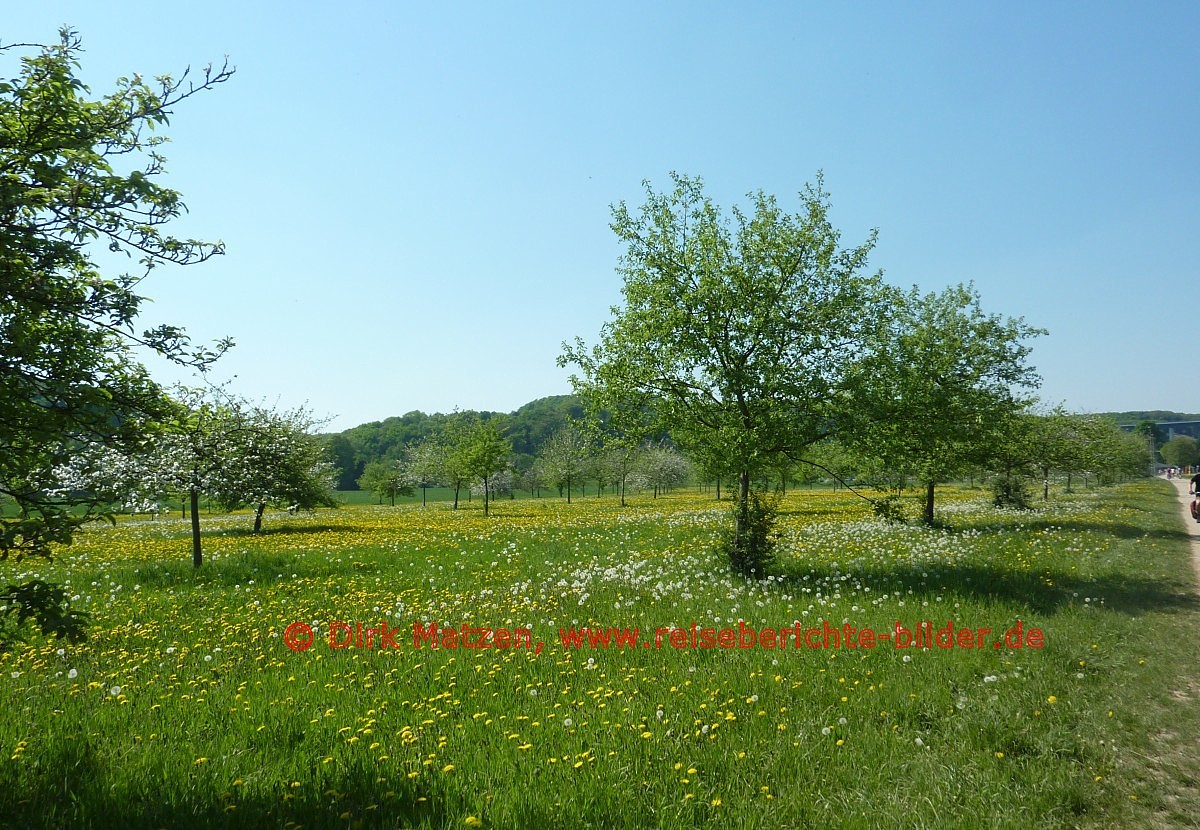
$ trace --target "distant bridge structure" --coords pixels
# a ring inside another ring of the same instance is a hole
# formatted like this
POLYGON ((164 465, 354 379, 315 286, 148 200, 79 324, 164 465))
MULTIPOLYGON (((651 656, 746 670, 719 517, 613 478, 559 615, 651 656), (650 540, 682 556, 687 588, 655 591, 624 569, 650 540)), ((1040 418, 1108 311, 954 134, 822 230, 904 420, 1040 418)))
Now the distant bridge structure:
MULTIPOLYGON (((1178 435, 1185 435, 1200 440, 1200 419, 1191 421, 1172 421, 1156 422, 1157 426, 1162 430, 1168 440, 1178 435)), ((1134 431, 1136 424, 1124 424, 1120 427, 1127 431, 1134 431)))

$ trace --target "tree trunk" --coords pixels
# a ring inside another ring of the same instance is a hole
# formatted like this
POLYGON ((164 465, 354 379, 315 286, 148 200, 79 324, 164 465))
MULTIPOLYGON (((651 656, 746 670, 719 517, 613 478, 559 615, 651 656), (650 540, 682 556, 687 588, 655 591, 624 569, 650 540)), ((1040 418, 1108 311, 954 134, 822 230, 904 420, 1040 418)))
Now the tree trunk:
POLYGON ((459 495, 461 484, 457 483, 456 482, 454 490, 454 500, 453 509, 456 510, 458 509, 459 495))
POLYGON ((624 507, 626 506, 625 495, 625 482, 626 480, 624 476, 622 476, 620 486, 621 506, 624 507))
POLYGON ((735 525, 735 546, 739 546, 745 535, 749 530, 747 524, 749 517, 750 474, 748 470, 741 470, 738 477, 738 488, 735 525))
POLYGON ((422 486, 422 506, 425 507, 426 505, 426 487, 422 486))
POLYGON ((257 534, 261 531, 263 514, 267 503, 260 503, 257 508, 253 530, 253 533, 257 534))
POLYGON ((716 500, 720 501, 721 497, 721 481, 719 477, 716 480, 716 500))
POLYGON ((1049 467, 1042 467, 1043 475, 1043 501, 1048 501, 1049 483, 1049 467))
POLYGON ((195 568, 199 568, 202 563, 202 551, 198 510, 198 489, 192 488, 189 493, 193 547, 193 564, 195 568))
POLYGON ((485 476, 484 481, 484 509, 485 517, 489 516, 489 485, 488 480, 485 476))
POLYGON ((925 499, 923 520, 926 525, 932 526, 934 522, 935 483, 931 482, 926 484, 926 495, 925 499))
POLYGON ((571 479, 569 475, 566 480, 566 499, 568 504, 572 503, 571 502, 571 479))

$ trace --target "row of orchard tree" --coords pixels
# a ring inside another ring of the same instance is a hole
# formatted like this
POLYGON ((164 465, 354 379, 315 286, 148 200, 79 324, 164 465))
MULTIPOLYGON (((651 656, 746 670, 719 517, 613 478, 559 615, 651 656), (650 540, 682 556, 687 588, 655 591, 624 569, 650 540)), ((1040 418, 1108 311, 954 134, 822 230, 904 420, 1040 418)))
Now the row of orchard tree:
MULTIPOLYGON (((400 458, 369 462, 358 480, 359 487, 394 505, 397 497, 414 495, 419 489, 423 506, 430 487, 450 488, 455 510, 463 492, 483 496, 485 514, 492 499, 524 491, 535 497, 548 488, 570 503, 574 494, 619 495, 624 506, 627 489, 658 494, 686 484, 715 484, 716 498, 721 497, 723 483, 737 478, 722 456, 690 459, 667 438, 646 439, 655 420, 647 412, 638 420, 637 441, 606 427, 611 420, 604 411, 594 421, 568 422, 552 433, 533 458, 513 452, 503 417, 454 416, 440 429, 404 448, 400 458)), ((1152 458, 1144 436, 1124 431, 1108 418, 1059 412, 1019 411, 1005 421, 1005 429, 980 431, 978 448, 962 444, 956 457, 943 456, 936 477, 912 463, 908 456, 869 442, 826 437, 795 457, 780 454, 770 466, 759 467, 751 484, 761 490, 786 490, 788 485, 821 482, 860 488, 882 513, 897 517, 894 496, 917 484, 924 488, 922 520, 932 522, 936 484, 958 478, 990 477, 997 505, 1018 507, 1029 506, 1039 488, 1042 500, 1048 499, 1051 478, 1061 478, 1069 491, 1076 476, 1105 483, 1145 473, 1152 458)))
POLYGON ((515 497, 518 490, 528 491, 531 496, 541 496, 543 488, 554 491, 571 503, 573 495, 586 494, 590 483, 598 497, 607 489, 620 496, 623 506, 626 490, 651 491, 655 496, 693 480, 692 466, 688 459, 667 443, 648 442, 631 446, 603 440, 589 424, 569 421, 551 434, 534 457, 514 453, 503 418, 483 420, 464 415, 448 420, 443 428, 404 448, 400 458, 368 462, 357 482, 359 487, 394 505, 396 497, 421 491, 422 504, 426 504, 428 488, 443 487, 453 490, 453 507, 457 510, 462 492, 483 496, 485 514, 491 499, 500 496, 515 497))

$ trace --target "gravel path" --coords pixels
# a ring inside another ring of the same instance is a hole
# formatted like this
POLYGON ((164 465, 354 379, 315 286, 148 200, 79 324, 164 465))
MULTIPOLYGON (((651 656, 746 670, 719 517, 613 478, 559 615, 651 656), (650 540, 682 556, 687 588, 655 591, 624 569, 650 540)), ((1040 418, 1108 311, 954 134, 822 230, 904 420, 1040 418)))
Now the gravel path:
POLYGON ((1190 537, 1191 544, 1192 562, 1199 581, 1200 579, 1200 523, 1193 519, 1190 513, 1190 505, 1192 498, 1188 493, 1189 479, 1172 479, 1179 496, 1181 514, 1185 523, 1185 527, 1190 537))

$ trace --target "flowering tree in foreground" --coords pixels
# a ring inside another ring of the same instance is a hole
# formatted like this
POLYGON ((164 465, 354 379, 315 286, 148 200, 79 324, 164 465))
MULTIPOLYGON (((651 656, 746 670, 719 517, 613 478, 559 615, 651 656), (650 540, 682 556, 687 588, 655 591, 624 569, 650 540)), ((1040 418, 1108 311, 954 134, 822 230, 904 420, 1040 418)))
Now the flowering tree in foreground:
POLYGON ((161 425, 157 434, 132 453, 101 447, 86 449, 56 471, 59 492, 88 492, 92 498, 133 510, 152 512, 172 494, 178 494, 190 504, 194 566, 199 567, 203 561, 198 502, 202 494, 227 510, 250 506, 255 512, 254 532, 260 532, 266 507, 272 505, 305 509, 337 505, 333 498, 334 471, 319 440, 309 431, 320 423, 304 408, 279 412, 233 399, 217 402, 201 391, 177 390, 173 418, 161 425))
POLYGON ((225 445, 220 449, 227 462, 213 477, 212 488, 216 502, 228 510, 249 507, 255 511, 254 533, 261 532, 264 511, 269 506, 308 510, 323 506, 334 507, 335 471, 325 448, 311 432, 322 423, 305 407, 282 411, 242 404, 227 410, 221 432, 225 445))

